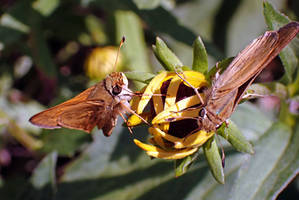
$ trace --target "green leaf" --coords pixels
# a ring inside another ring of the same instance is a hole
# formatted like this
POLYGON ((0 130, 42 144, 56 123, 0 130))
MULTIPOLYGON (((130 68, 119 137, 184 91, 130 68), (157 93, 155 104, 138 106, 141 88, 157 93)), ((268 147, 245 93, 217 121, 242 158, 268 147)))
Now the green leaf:
POLYGON ((133 1, 136 5, 138 8, 139 9, 153 9, 157 7, 161 2, 161 0, 133 0, 133 1))
POLYGON ((197 158, 199 154, 197 153, 195 153, 182 159, 176 160, 175 161, 175 176, 178 177, 184 174, 185 174, 192 164, 196 159, 197 158))
POLYGON ((291 137, 289 141, 288 145, 280 159, 271 173, 260 189, 260 191, 268 191, 268 193, 267 194, 263 192, 262 192, 260 196, 265 199, 271 199, 269 198, 276 199, 278 195, 278 194, 284 190, 286 185, 288 185, 297 175, 298 177, 299 167, 299 147, 298 143, 299 139, 299 128, 298 121, 297 119, 297 124, 291 137), (271 189, 268 187, 271 186, 271 189))
POLYGON ((253 147, 252 146, 246 139, 238 128, 234 123, 233 121, 229 120, 226 126, 224 123, 220 129, 218 129, 217 133, 227 140, 235 149, 241 152, 252 154, 254 153, 253 147))
POLYGON ((102 135, 101 131, 97 131, 93 136, 95 137, 93 142, 89 145, 79 157, 66 167, 64 175, 62 177, 62 181, 72 181, 76 180, 92 178, 100 175, 104 170, 108 164, 110 156, 116 144, 117 135, 120 134, 121 127, 119 122, 117 126, 114 130, 112 135, 108 138, 102 135))
POLYGON ((205 74, 207 72, 208 68, 208 59, 206 50, 204 44, 199 36, 198 36, 194 42, 193 45, 193 60, 192 69, 196 71, 198 71, 205 74))
POLYGON ((32 3, 32 7, 36 10, 41 14, 44 16, 48 16, 52 14, 59 5, 60 4, 60 0, 36 0, 32 3))
POLYGON ((214 137, 210 139, 203 145, 203 147, 204 153, 209 165, 211 171, 214 177, 219 183, 224 184, 224 173, 223 169, 221 156, 220 156, 218 148, 215 137, 214 137))
POLYGON ((53 152, 49 154, 42 160, 34 171, 30 181, 34 187, 38 189, 41 188, 46 187, 44 186, 50 185, 53 190, 55 189, 56 185, 55 170, 57 158, 57 153, 55 152, 53 152))
MULTIPOLYGON (((193 163, 194 169, 189 171, 184 177, 189 175, 189 177, 193 177, 200 173, 197 177, 198 181, 192 184, 192 190, 187 194, 187 198, 183 199, 200 199, 211 200, 222 199, 226 200, 229 199, 229 196, 240 166, 244 160, 244 154, 238 153, 226 152, 226 156, 225 175, 225 184, 219 184, 207 170, 205 171, 201 170, 204 163, 198 162, 193 163)), ((185 184, 189 182, 188 179, 185 184)), ((183 188, 185 186, 182 184, 183 188)))
POLYGON ((157 59, 158 59, 164 68, 168 71, 173 71, 178 67, 182 67, 183 65, 182 63, 177 57, 158 36, 156 39, 156 43, 157 44, 153 45, 153 50, 157 59))
POLYGON ((49 200, 53 199, 56 191, 56 177, 55 170, 57 159, 57 154, 58 153, 54 152, 49 154, 42 160, 34 171, 30 179, 30 184, 32 185, 28 185, 28 187, 24 189, 24 191, 22 195, 20 195, 20 199, 24 200, 28 199, 29 200, 39 200, 43 199, 45 200, 49 200))
POLYGON ((244 104, 238 105, 236 111, 232 114, 231 119, 237 126, 242 132, 242 133, 246 138, 249 141, 255 141, 259 139, 271 126, 273 122, 272 121, 271 117, 266 114, 268 113, 263 112, 254 105, 248 102, 245 102, 244 104))
POLYGON ((155 74, 150 73, 146 72, 140 72, 134 71, 132 72, 126 72, 124 73, 128 79, 135 81, 141 82, 147 84, 148 84, 155 75, 155 74))
MULTIPOLYGON (((288 155, 285 153, 291 141, 292 134, 290 128, 281 123, 275 123, 257 142, 255 146, 255 155, 248 157, 248 160, 244 163, 239 172, 239 175, 234 185, 231 195, 231 200, 238 199, 242 199, 245 195, 247 199, 274 199, 273 195, 268 195, 272 188, 276 187, 276 181, 281 182, 275 176, 275 172, 281 168, 280 162, 286 158, 283 157, 288 155)), ((293 155, 298 153, 298 146, 296 152, 292 152, 292 162, 294 159, 293 155)), ((298 162, 298 155, 296 159, 298 162)), ((289 178, 290 175, 286 176, 289 178)), ((287 178, 283 179, 286 180, 287 178)))
MULTIPOLYGON (((181 24, 177 18, 170 12, 164 8, 160 6, 155 9, 149 10, 145 10, 139 11, 141 10, 134 9, 139 16, 155 31, 165 33, 169 35, 176 40, 184 43, 191 46, 193 42, 196 38, 196 35, 189 29, 185 26, 181 24)), ((215 47, 215 45, 210 42, 204 40, 208 53, 213 56, 218 60, 223 59, 223 55, 219 49, 215 47)), ((128 3, 130 8, 134 7, 128 3)))
POLYGON ((108 39, 105 33, 104 28, 103 22, 97 17, 93 15, 87 15, 85 19, 87 29, 88 29, 92 38, 94 42, 93 44, 100 45, 106 44, 108 39))
MULTIPOLYGON (((298 59, 296 56, 295 50, 289 45, 282 50, 279 55, 282 62, 285 70, 285 74, 283 78, 282 77, 282 81, 286 81, 286 83, 291 83, 293 80, 293 76, 295 71, 298 64, 298 59)), ((268 26, 271 30, 277 30, 284 25, 290 22, 291 21, 289 18, 278 11, 268 2, 264 0, 263 4, 264 8, 264 14, 266 22, 268 26)))
POLYGON ((116 28, 116 41, 120 41, 120 40, 124 35, 126 39, 124 46, 123 44, 122 50, 124 53, 128 62, 128 69, 131 71, 136 71, 149 72, 151 71, 149 61, 147 54, 146 45, 143 31, 140 19, 136 14, 130 11, 123 11, 119 10, 115 12, 116 28))
POLYGON ((36 26, 36 25, 41 23, 42 19, 42 16, 37 11, 32 8, 32 1, 30 0, 22 0, 24 1, 19 1, 14 4, 13 5, 13 6, 9 8, 8 12, 6 12, 10 19, 9 21, 12 26, 13 27, 20 31, 22 31, 28 33, 29 30, 30 32, 31 27, 36 26))
POLYGON ((74 130, 63 128, 59 129, 49 130, 43 130, 42 135, 42 140, 44 144, 43 148, 39 151, 46 153, 53 151, 55 151, 61 156, 68 156, 70 157, 74 155, 83 145, 87 144, 90 139, 90 135, 87 134, 81 131, 74 130))
POLYGON ((44 73, 48 76, 53 78, 56 77, 57 71, 49 48, 47 42, 43 36, 42 31, 39 26, 32 31, 30 43, 31 54, 32 54, 34 61, 37 67, 44 73))

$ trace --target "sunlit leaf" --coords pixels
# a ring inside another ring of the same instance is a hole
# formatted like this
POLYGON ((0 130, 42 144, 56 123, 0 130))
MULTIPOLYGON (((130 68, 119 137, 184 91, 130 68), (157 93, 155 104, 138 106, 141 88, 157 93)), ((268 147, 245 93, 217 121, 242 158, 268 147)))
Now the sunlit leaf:
MULTIPOLYGON (((290 144, 290 140, 292 137, 292 133, 290 128, 281 123, 277 123, 272 125, 272 126, 255 145, 255 155, 249 157, 240 170, 239 175, 234 185, 233 190, 231 194, 231 199, 239 199, 245 196, 249 199, 270 199, 266 198, 269 194, 270 188, 275 187, 274 174, 278 168, 282 168, 279 164, 280 160, 284 160, 285 152, 290 144), (251 183, 249 185, 245 183, 251 183)), ((298 147, 297 150, 293 153, 298 153, 298 147)), ((295 157, 289 156, 293 159, 295 157)))

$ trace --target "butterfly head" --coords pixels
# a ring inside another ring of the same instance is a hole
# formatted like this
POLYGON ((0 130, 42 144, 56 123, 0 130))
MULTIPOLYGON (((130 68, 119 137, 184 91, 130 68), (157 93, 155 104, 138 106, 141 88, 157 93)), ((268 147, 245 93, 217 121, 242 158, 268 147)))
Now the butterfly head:
POLYGON ((130 89, 128 87, 128 81, 124 73, 120 72, 113 72, 106 77, 105 82, 105 86, 107 90, 112 96, 115 100, 119 102, 119 101, 124 100, 128 101, 131 99, 132 93, 130 89))

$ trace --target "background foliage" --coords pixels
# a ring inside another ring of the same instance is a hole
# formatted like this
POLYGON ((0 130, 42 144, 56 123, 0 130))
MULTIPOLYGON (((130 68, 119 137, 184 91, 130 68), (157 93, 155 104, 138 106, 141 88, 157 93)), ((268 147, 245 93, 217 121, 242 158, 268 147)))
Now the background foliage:
MULTIPOLYGON (((28 119, 34 114, 46 108, 68 99, 92 84, 95 80, 90 80, 84 70, 84 63, 87 56, 94 47, 116 45, 124 34, 127 40, 122 51, 125 58, 124 71, 156 72, 162 69, 154 57, 151 48, 156 36, 161 37, 186 65, 192 66, 192 44, 198 34, 202 37, 208 53, 210 68, 218 60, 235 55, 252 40, 269 28, 277 29, 286 19, 274 10, 271 4, 294 20, 299 18, 299 5, 296 0, 273 0, 269 3, 259 0, 190 0, 186 1, 162 0, 147 1, 143 0, 34 0, 5 0, 0 3, 1 14, 0 23, 0 178, 0 199, 193 199, 261 199, 279 198, 284 199, 293 199, 298 196, 299 184, 297 176, 299 167, 299 129, 298 116, 290 116, 287 110, 287 104, 282 103, 278 118, 277 99, 269 98, 259 101, 255 104, 245 103, 239 106, 232 118, 242 132, 254 145, 255 155, 251 156, 226 148, 225 185, 218 184, 213 178, 201 153, 189 171, 180 178, 174 178, 173 162, 149 159, 132 141, 133 137, 145 138, 147 134, 146 126, 134 129, 134 137, 119 123, 111 137, 106 138, 96 129, 91 135, 67 129, 43 130, 29 124, 28 119), (271 109, 265 109, 272 103, 271 109)), ((298 47, 298 40, 291 48, 292 53, 280 57, 287 72, 281 82, 290 85, 290 96, 297 100, 299 82, 296 78, 298 47)), ((267 80, 280 79, 282 73, 280 60, 276 59, 258 80, 267 80)))

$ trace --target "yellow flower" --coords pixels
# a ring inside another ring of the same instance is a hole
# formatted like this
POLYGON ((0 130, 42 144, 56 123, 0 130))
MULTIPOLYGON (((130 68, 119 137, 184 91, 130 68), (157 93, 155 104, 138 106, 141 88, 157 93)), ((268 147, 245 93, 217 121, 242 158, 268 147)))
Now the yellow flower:
MULTIPOLYGON (((196 152, 209 138, 213 136, 214 132, 207 133, 206 131, 198 129, 197 120, 198 114, 200 109, 199 106, 201 103, 199 98, 195 93, 193 88, 189 86, 189 83, 200 92, 202 88, 208 85, 203 74, 193 71, 185 71, 179 75, 189 82, 187 83, 174 72, 170 72, 164 71, 154 77, 147 87, 143 89, 143 95, 140 97, 135 97, 131 102, 132 109, 138 114, 146 118, 146 120, 151 121, 152 126, 148 129, 151 136, 149 141, 152 145, 146 144, 136 139, 134 141, 137 146, 146 151, 147 154, 152 157, 167 159, 181 159, 196 152)), ((134 127, 142 121, 136 116, 132 115, 127 122, 134 127)))

